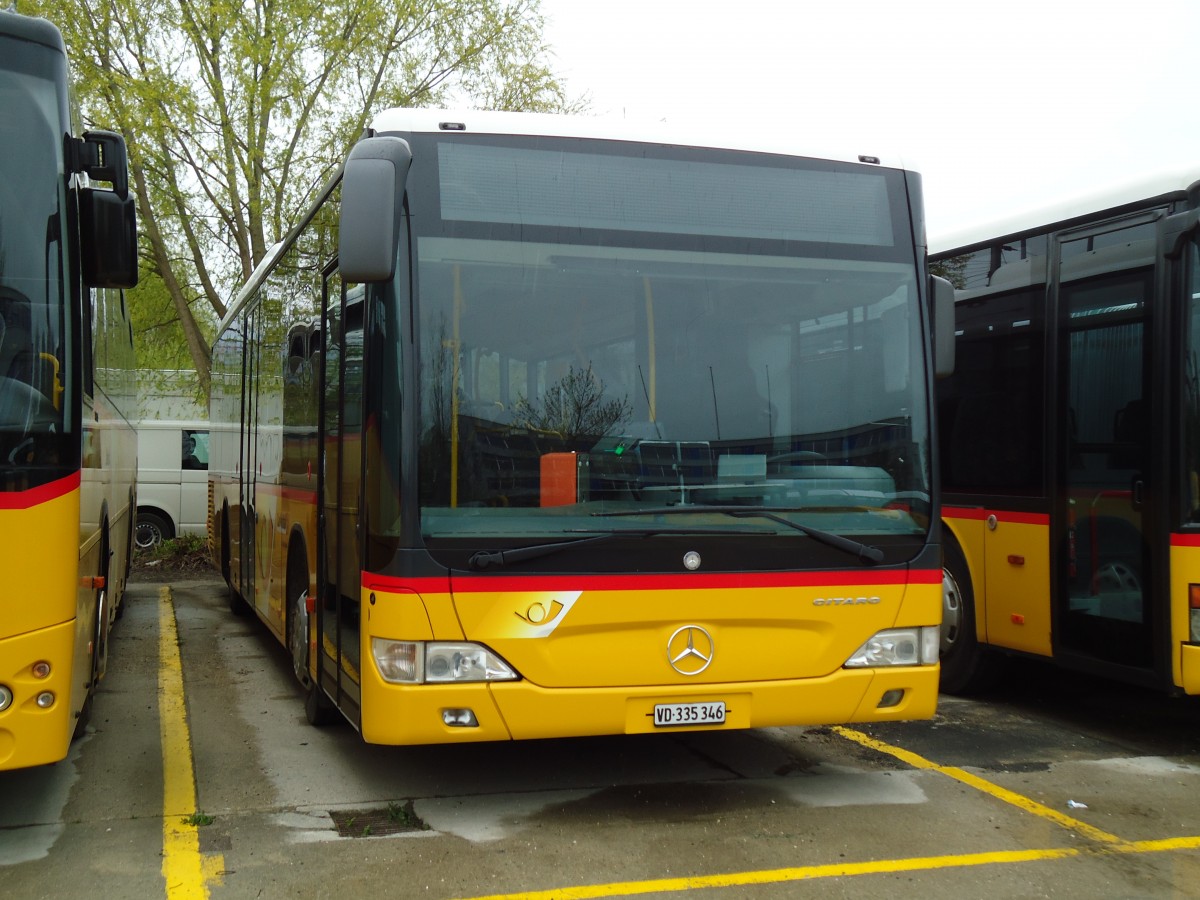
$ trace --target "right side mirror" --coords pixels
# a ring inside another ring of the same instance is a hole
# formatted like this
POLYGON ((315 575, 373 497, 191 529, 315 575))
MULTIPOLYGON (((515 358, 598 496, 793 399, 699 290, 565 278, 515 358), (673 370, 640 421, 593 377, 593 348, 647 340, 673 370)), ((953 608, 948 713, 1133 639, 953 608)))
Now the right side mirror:
POLYGON ((342 179, 339 224, 338 255, 340 275, 344 282, 365 283, 388 281, 395 272, 402 203, 407 175, 413 157, 407 141, 396 137, 376 136, 365 138, 354 145, 347 158, 342 179))
POLYGON ((955 291, 953 285, 947 280, 938 276, 930 276, 929 292, 932 302, 933 326, 933 342, 935 358, 935 375, 940 378, 953 375, 955 367, 955 291))

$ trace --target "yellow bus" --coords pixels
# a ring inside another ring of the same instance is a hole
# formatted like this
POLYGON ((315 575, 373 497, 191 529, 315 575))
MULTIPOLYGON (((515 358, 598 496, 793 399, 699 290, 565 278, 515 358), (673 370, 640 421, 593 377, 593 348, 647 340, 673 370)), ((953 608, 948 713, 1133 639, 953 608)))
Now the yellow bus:
POLYGON ((1181 693, 1200 694, 1200 334, 1199 172, 1156 176, 939 240, 933 265, 957 284, 957 369, 937 387, 946 539, 943 687, 954 692, 976 689, 992 681, 1005 654, 1045 657, 1076 670, 1181 693))
POLYGON ((81 132, 68 100, 67 60, 61 34, 48 22, 0 10, 0 131, 5 136, 0 161, 0 472, 0 565, 9 580, 0 602, 0 770, 29 766, 64 759, 72 736, 83 732, 97 684, 104 674, 110 625, 119 611, 130 555, 136 467, 135 435, 124 416, 135 404, 132 331, 122 290, 137 278, 134 206, 128 191, 125 144, 115 133, 81 132), (92 180, 110 182, 111 190, 92 185, 92 180))
POLYGON ((788 147, 715 132, 700 136, 581 118, 501 113, 394 110, 381 113, 293 231, 265 257, 224 317, 214 348, 210 417, 210 542, 236 611, 253 611, 290 651, 313 723, 340 711, 369 743, 414 744, 923 718, 935 711, 942 595, 931 435, 934 298, 948 323, 953 291, 935 290, 926 276, 919 175, 871 157, 804 157, 788 147))

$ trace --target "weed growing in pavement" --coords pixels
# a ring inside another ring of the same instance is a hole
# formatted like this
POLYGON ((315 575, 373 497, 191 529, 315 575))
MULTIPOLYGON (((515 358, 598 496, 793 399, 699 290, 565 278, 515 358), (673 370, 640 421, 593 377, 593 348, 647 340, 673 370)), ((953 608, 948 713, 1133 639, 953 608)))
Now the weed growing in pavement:
POLYGON ((159 572, 175 574, 180 573, 212 571, 213 566, 206 538, 200 535, 186 534, 162 542, 155 547, 136 553, 133 560, 133 568, 149 575, 159 572))

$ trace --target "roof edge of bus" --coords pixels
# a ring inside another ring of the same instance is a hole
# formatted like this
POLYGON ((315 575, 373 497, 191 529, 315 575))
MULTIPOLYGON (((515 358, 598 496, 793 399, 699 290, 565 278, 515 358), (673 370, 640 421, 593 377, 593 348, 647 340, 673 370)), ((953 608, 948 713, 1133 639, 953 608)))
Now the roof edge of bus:
POLYGON ((770 153, 789 156, 820 159, 896 169, 907 169, 898 153, 882 155, 877 148, 860 149, 801 147, 772 120, 756 119, 739 126, 723 120, 720 127, 693 120, 676 120, 482 110, 405 108, 396 107, 384 110, 375 115, 370 126, 377 133, 433 133, 450 132, 600 139, 770 153))
POLYGON ((269 247, 267 251, 243 284, 228 307, 217 328, 217 334, 223 333, 231 322, 242 309, 251 293, 257 289, 258 284, 266 270, 274 263, 281 254, 286 241, 277 241, 269 247))
POLYGON ((0 34, 10 36, 44 45, 65 55, 66 47, 60 31, 50 20, 40 17, 28 16, 18 12, 13 8, 0 7, 0 34))
POLYGON ((1009 212, 991 220, 976 222, 941 233, 932 234, 929 241, 930 255, 956 254, 969 251, 990 242, 1025 233, 1068 226, 1072 221, 1086 217, 1090 219, 1109 211, 1116 214, 1126 207, 1151 204, 1155 201, 1184 197, 1200 179, 1200 166, 1181 167, 1164 168, 1106 184, 1094 189, 1066 194, 1049 202, 1017 212, 1009 212))

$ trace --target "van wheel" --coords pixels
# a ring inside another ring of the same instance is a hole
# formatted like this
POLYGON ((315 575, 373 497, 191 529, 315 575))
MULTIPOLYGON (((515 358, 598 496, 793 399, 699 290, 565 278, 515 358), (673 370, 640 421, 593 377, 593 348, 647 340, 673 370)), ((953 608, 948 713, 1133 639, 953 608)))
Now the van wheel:
POLYGON ((138 510, 137 515, 134 541, 137 549, 141 551, 151 550, 157 547, 165 540, 170 540, 173 536, 173 527, 170 521, 160 513, 152 510, 138 510))

